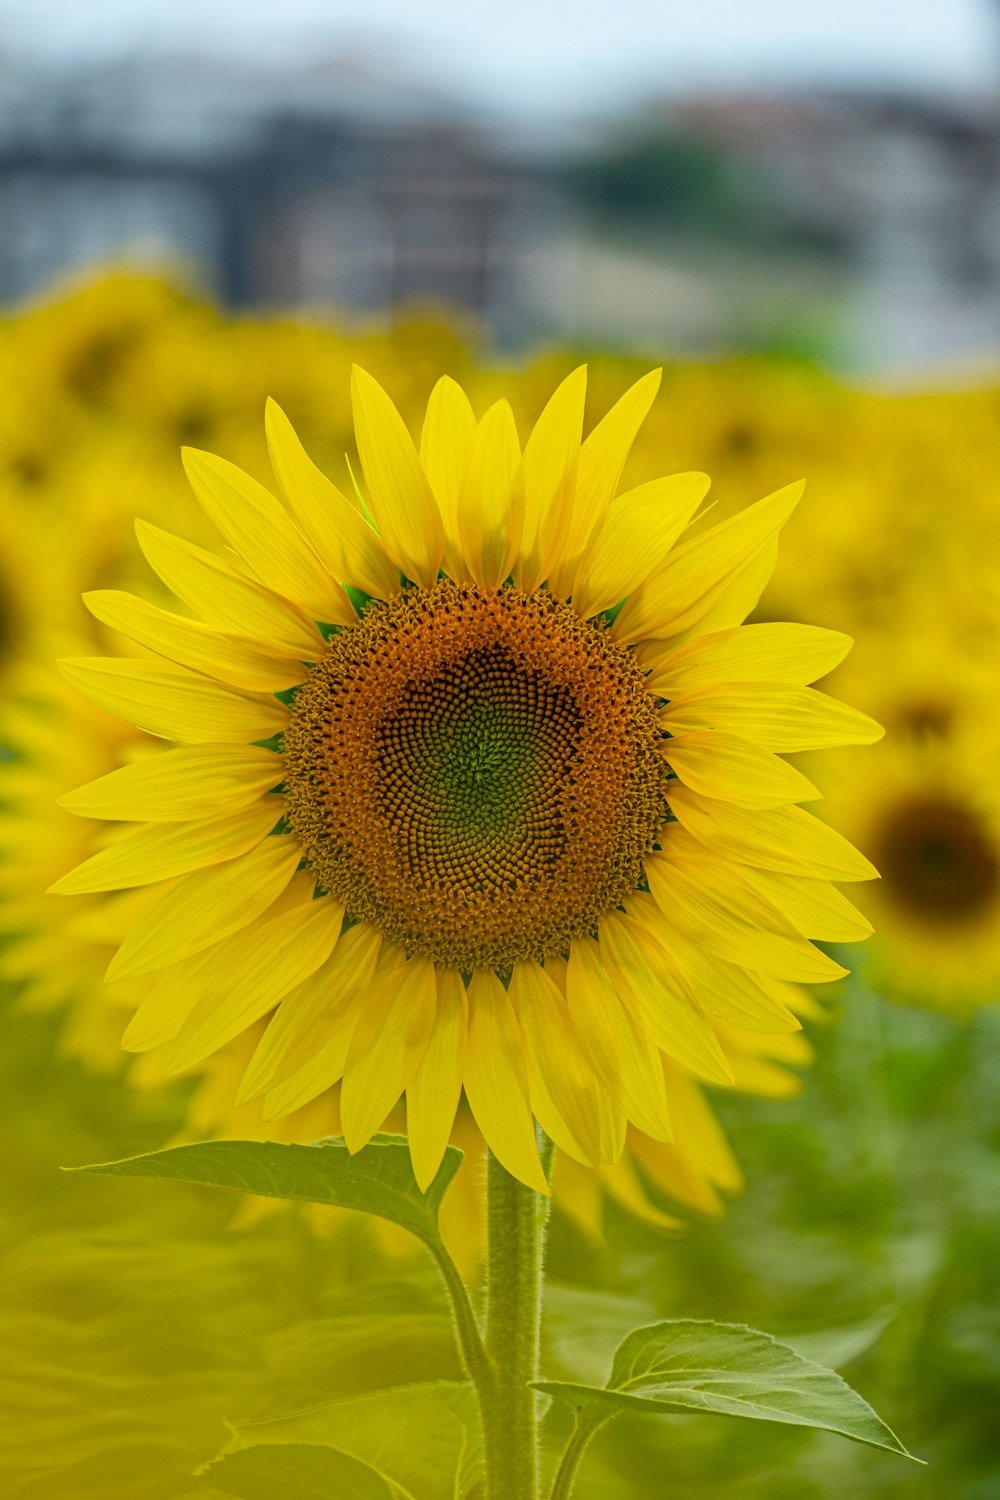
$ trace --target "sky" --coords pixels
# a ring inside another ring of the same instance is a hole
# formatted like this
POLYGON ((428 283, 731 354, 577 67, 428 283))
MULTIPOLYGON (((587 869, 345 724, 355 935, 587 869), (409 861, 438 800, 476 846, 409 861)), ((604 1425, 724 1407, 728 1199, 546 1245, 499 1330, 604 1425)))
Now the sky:
POLYGON ((388 70, 412 73, 434 87, 498 113, 530 117, 578 116, 621 109, 651 93, 719 84, 887 83, 926 90, 977 91, 1000 85, 1000 0, 700 0, 576 0, 572 5, 550 0, 338 0, 53 0, 0 0, 0 52, 38 54, 64 63, 140 50, 207 50, 259 60, 308 57, 345 51, 382 62, 388 70))

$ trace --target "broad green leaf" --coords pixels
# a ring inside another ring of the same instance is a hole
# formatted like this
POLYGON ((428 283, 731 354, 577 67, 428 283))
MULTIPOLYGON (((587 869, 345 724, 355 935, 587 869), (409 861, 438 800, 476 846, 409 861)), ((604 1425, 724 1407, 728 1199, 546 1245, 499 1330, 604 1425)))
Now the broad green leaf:
POLYGON ((277 1444, 329 1444, 376 1467, 391 1483, 420 1500, 460 1500, 474 1489, 482 1475, 482 1442, 476 1397, 470 1385, 443 1381, 402 1386, 360 1397, 330 1402, 292 1416, 238 1425, 232 1450, 248 1445, 277 1444))
POLYGON ((870 1406, 833 1371, 812 1363, 766 1334, 741 1325, 692 1320, 671 1320, 636 1329, 625 1338, 616 1352, 607 1385, 602 1389, 564 1382, 536 1382, 537 1388, 573 1406, 595 1425, 622 1411, 677 1413, 702 1412, 803 1426, 835 1432, 855 1441, 913 1458, 870 1406))
POLYGON ((349 1455, 328 1447, 301 1444, 279 1446, 263 1445, 234 1452, 209 1465, 200 1477, 212 1488, 243 1500, 323 1500, 398 1500, 398 1495, 378 1471, 349 1455))
POLYGON ((406 1138, 400 1136, 376 1135, 370 1144, 352 1156, 341 1138, 331 1138, 304 1145, 251 1141, 215 1141, 175 1147, 120 1161, 85 1166, 71 1170, 118 1176, 168 1178, 193 1183, 227 1187, 269 1197, 301 1200, 353 1209, 391 1220, 426 1241, 438 1242, 438 1215, 442 1199, 463 1157, 460 1150, 448 1146, 441 1168, 426 1193, 421 1192, 414 1177, 406 1138))

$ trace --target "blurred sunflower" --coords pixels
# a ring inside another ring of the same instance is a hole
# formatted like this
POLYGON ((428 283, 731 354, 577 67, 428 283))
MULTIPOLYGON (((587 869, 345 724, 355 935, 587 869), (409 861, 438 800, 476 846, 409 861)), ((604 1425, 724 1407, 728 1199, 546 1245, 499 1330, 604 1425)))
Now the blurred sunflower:
POLYGON ((866 878, 873 870, 841 837, 792 804, 818 794, 778 753, 878 739, 877 724, 805 687, 843 657, 848 638, 807 626, 740 626, 772 571, 778 533, 802 491, 795 484, 694 538, 680 540, 708 487, 702 474, 675 474, 616 496, 620 470, 658 386, 657 373, 636 383, 581 444, 585 372, 578 369, 557 389, 521 452, 510 407, 498 400, 477 424, 466 395, 447 377, 431 393, 419 454, 388 396, 364 370, 353 374, 355 431, 368 497, 347 498, 311 464, 280 408, 267 409, 270 459, 286 504, 225 460, 187 449, 184 463, 198 499, 237 557, 231 562, 140 522, 140 542, 156 573, 202 620, 188 619, 111 590, 87 597, 94 615, 158 656, 66 661, 65 676, 95 703, 182 747, 123 768, 73 794, 64 805, 84 815, 143 823, 55 883, 62 894, 151 886, 154 898, 119 947, 107 977, 150 986, 125 1038, 137 1051, 169 1042, 168 1071, 193 1067, 275 1009, 243 1078, 241 1099, 264 1095, 267 1117, 292 1112, 340 1081, 343 1134, 359 1150, 405 1092, 411 1154, 422 1185, 435 1175, 463 1090, 485 1140, 511 1173, 544 1192, 532 1116, 580 1164, 617 1161, 630 1124, 657 1142, 672 1139, 663 1061, 723 1086, 733 1083, 723 1027, 778 1033, 796 1029, 789 984, 835 979, 845 971, 807 939, 858 940, 871 929, 828 880, 866 878))
POLYGON ((874 982, 891 998, 924 1002, 959 1011, 996 998, 1000 987, 1000 797, 996 789, 994 743, 982 733, 983 713, 964 712, 949 702, 947 716, 936 698, 940 716, 912 717, 910 730, 888 740, 869 758, 864 776, 856 777, 842 764, 831 778, 828 810, 877 862, 883 879, 865 891, 863 905, 878 931, 867 956, 874 982))

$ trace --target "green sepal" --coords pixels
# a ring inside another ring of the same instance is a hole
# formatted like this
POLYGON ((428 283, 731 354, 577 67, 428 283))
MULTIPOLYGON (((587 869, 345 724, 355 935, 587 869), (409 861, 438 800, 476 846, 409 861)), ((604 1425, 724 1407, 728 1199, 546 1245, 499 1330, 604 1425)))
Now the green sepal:
POLYGON ((604 623, 607 628, 611 628, 627 601, 624 598, 617 603, 598 613, 595 619, 604 623))
POLYGON ((368 606, 374 598, 356 586, 344 584, 342 586, 352 606, 362 619, 368 606))

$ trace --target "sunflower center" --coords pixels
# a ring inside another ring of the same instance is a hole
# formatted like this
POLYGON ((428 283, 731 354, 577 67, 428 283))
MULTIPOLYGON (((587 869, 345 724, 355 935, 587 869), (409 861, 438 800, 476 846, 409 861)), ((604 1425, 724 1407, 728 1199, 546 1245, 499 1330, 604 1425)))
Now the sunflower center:
POLYGON ((284 744, 289 817, 321 885, 344 901, 352 918, 371 922, 408 950, 464 971, 556 955, 635 890, 665 812, 664 773, 654 706, 632 654, 542 590, 528 596, 511 587, 485 592, 444 579, 429 589, 411 589, 396 602, 370 605, 361 624, 336 636, 297 696, 284 744))
POLYGON ((946 923, 974 919, 1000 894, 1000 859, 991 839, 972 809, 939 798, 913 799, 890 814, 881 829, 879 866, 888 893, 926 919, 946 923))

